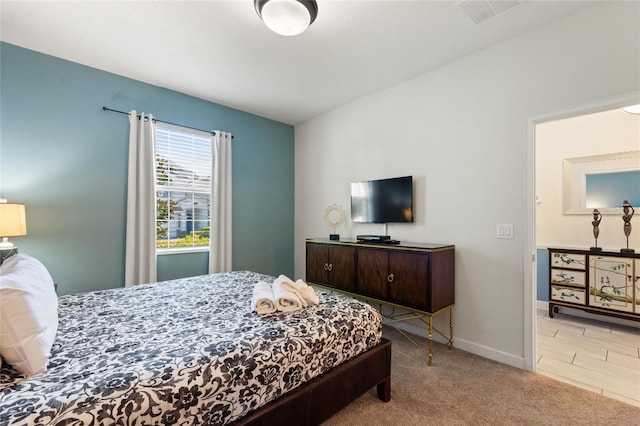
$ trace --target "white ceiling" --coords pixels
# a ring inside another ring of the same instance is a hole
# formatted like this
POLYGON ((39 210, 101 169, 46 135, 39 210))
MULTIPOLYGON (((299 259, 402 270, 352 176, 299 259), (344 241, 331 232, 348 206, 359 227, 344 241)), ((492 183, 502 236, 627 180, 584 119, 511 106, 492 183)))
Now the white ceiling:
POLYGON ((2 1, 0 36, 2 41, 180 92, 286 123, 296 124, 366 95, 401 82, 473 52, 526 32, 589 6, 595 2, 579 1, 521 0, 519 5, 476 25, 461 7, 458 1, 374 1, 318 0, 319 16, 306 33, 293 37, 278 36, 267 29, 254 11, 253 0, 161 1, 2 1))

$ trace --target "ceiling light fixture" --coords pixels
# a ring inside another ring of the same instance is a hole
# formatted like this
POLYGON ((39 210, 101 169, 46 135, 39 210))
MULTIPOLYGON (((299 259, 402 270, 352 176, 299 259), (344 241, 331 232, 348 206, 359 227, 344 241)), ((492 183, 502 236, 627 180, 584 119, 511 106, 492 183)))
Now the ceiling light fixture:
POLYGON ((628 113, 633 114, 640 115, 640 104, 636 105, 635 105, 624 107, 623 106, 622 110, 628 113))
POLYGON ((268 28, 278 34, 285 36, 292 36, 300 34, 306 30, 317 17, 318 9, 317 2, 314 0, 309 1, 303 0, 254 0, 254 6, 257 13, 264 22, 268 28))

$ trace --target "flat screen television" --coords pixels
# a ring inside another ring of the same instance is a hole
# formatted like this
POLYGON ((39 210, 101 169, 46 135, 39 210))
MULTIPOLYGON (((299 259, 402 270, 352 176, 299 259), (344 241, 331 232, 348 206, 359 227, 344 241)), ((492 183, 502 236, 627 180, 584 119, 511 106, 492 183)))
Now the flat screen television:
POLYGON ((413 212, 413 181, 412 176, 406 176, 392 178, 351 183, 351 213, 352 221, 356 223, 409 223, 414 221, 413 212))

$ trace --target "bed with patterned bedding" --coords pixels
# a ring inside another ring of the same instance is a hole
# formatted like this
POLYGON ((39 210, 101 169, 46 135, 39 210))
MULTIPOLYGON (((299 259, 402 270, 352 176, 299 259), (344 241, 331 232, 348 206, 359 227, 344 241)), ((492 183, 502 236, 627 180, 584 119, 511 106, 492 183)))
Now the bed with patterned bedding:
POLYGON ((233 422, 347 361, 379 345, 382 329, 380 315, 367 304, 342 295, 317 290, 321 304, 293 312, 259 315, 251 310, 252 288, 257 281, 272 281, 273 277, 250 272, 232 272, 59 297, 59 326, 46 372, 30 377, 21 376, 5 364, 0 371, 0 425, 11 424, 225 424, 233 422))

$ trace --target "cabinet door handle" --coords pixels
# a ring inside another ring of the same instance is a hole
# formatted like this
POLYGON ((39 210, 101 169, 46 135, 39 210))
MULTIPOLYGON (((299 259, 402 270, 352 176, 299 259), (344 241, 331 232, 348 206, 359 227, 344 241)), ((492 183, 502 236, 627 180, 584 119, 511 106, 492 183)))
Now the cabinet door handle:
POLYGON ((331 273, 333 265, 332 264, 328 264, 328 271, 330 271, 331 273))
POLYGON ((329 269, 329 267, 328 263, 326 263, 323 265, 323 269, 326 271, 330 270, 329 269))
POLYGON ((387 277, 387 279, 388 283, 392 283, 394 280, 394 274, 389 274, 387 277))

